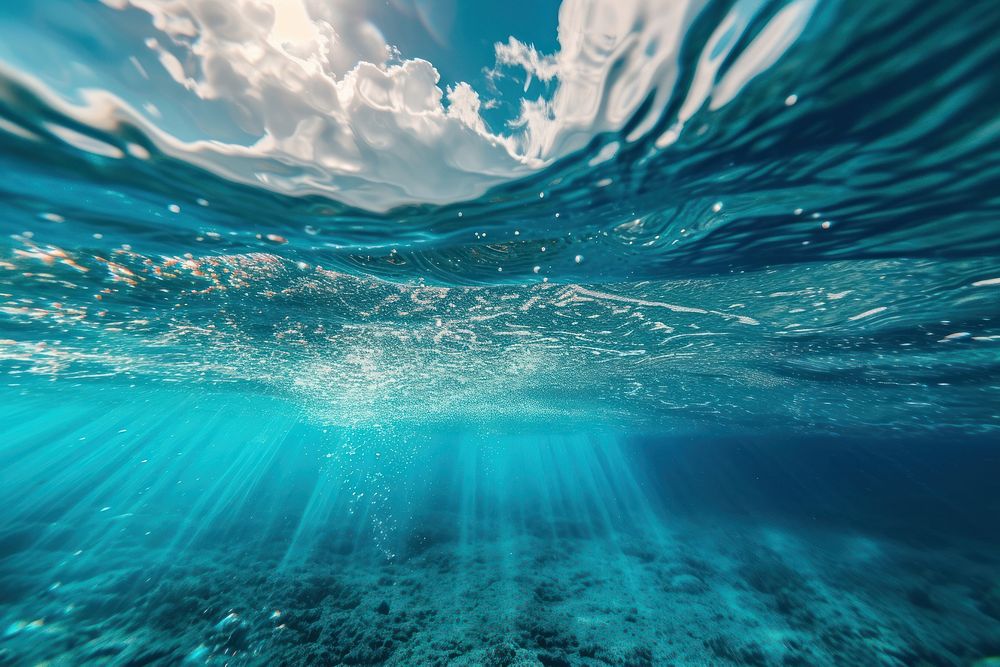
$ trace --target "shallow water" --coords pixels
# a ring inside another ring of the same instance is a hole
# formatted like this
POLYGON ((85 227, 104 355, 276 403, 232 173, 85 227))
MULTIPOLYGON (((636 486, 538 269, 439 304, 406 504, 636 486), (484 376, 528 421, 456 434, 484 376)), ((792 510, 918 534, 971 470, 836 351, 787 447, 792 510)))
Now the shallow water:
POLYGON ((0 9, 0 507, 0 664, 990 665, 1000 661, 1000 419, 999 48, 1000 12, 990 3, 731 2, 509 3, 508 11, 440 2, 344 6, 271 2, 221 10, 199 0, 25 3, 0 9))

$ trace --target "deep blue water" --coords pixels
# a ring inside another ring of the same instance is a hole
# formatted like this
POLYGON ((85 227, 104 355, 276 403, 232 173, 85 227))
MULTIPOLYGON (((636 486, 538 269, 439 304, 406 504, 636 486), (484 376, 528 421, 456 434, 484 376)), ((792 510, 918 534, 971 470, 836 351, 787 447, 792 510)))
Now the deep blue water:
POLYGON ((197 1, 80 3, 57 0, 0 7, 0 665, 91 665, 1000 665, 1000 64, 1000 5, 989 2, 734 2, 508 3, 482 8, 445 2, 401 2, 324 12, 324 3, 304 4, 316 30, 337 29, 337 38, 280 47, 267 39, 270 13, 197 1), (367 80, 351 67, 381 44, 357 17, 364 11, 393 50, 367 80), (537 47, 535 64, 492 45, 510 33, 537 47), (478 94, 470 117, 455 86, 462 80, 478 94), (574 35, 593 40, 574 53, 574 35), (441 79, 427 84, 427 60, 441 79))

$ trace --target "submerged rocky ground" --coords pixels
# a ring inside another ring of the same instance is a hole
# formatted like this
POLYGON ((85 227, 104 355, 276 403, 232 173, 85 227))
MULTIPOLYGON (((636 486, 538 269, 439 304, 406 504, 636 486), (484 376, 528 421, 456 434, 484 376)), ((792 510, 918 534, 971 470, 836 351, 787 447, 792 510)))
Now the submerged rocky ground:
POLYGON ((295 561, 276 545, 250 547, 233 541, 203 539, 185 549, 152 535, 117 541, 97 555, 77 552, 53 538, 41 549, 31 528, 5 534, 0 572, 0 664, 419 665, 993 665, 1000 655, 1000 556, 983 545, 910 543, 797 527, 683 521, 645 530, 603 531, 572 524, 541 524, 484 535, 465 534, 444 516, 411 533, 399 554, 388 559, 364 539, 329 536, 308 559, 295 561))

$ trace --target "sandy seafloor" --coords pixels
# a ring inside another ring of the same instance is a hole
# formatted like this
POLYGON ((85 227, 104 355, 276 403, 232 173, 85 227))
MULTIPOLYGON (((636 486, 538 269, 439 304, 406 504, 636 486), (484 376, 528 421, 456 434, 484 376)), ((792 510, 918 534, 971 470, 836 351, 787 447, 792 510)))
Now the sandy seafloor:
POLYGON ((547 525, 464 544, 445 531, 415 531, 405 552, 389 560, 376 549, 353 548, 332 538, 319 556, 297 564, 280 563, 285 552, 258 547, 251 554, 232 544, 200 547, 166 558, 155 538, 127 540, 75 570, 72 579, 49 576, 63 561, 87 557, 61 545, 18 553, 15 540, 30 540, 30 530, 6 538, 0 594, 4 633, 0 647, 1 664, 151 664, 640 665, 940 665, 997 664, 987 659, 1000 653, 1000 554, 972 543, 962 547, 877 540, 837 532, 719 523, 711 526, 682 523, 656 535, 629 533, 595 535, 576 525, 547 525))
POLYGON ((449 433, 424 438, 335 432, 278 409, 187 409, 166 418, 149 403, 128 401, 95 411, 89 400, 62 401, 0 408, 9 428, 0 460, 0 665, 857 665, 1000 665, 1000 456, 992 433, 975 438, 941 432, 925 436, 657 436, 449 433))

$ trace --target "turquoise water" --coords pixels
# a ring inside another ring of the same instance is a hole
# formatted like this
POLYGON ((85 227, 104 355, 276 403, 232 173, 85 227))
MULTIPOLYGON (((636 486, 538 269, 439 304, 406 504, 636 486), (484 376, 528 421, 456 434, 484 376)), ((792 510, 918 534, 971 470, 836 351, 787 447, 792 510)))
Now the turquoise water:
POLYGON ((0 7, 0 658, 0 665, 991 665, 1000 663, 1000 141, 1000 12, 993 3, 630 1, 466 5, 441 1, 367 3, 53 0, 0 7))

